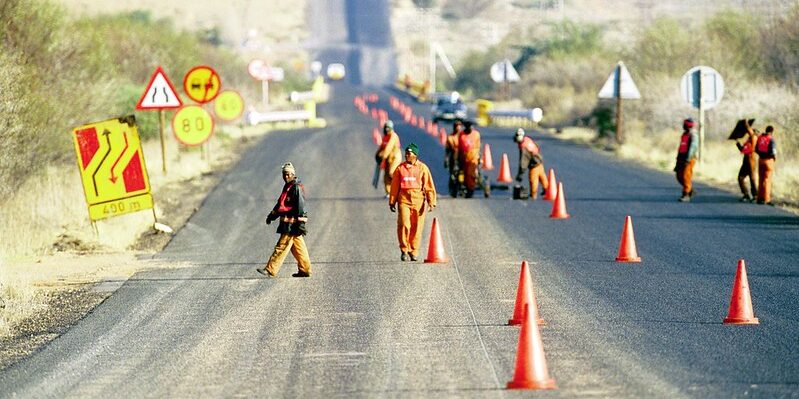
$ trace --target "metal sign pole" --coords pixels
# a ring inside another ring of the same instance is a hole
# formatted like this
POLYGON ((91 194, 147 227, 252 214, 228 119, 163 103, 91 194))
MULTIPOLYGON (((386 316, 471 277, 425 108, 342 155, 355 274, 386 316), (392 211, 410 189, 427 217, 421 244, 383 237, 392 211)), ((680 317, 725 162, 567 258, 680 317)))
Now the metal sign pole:
POLYGON ((265 111, 269 109, 269 79, 265 79, 261 81, 261 90, 263 90, 264 110, 265 111))
POLYGON ((697 73, 699 74, 698 85, 697 84, 699 95, 699 144, 698 159, 700 163, 702 162, 704 150, 705 123, 705 113, 704 96, 702 84, 702 73, 701 68, 697 73))
POLYGON ((618 144, 622 144, 624 141, 622 129, 622 104, 621 81, 621 65, 618 65, 616 69, 615 91, 616 95, 616 140, 618 144))
POLYGON ((162 170, 165 176, 167 173, 167 159, 166 155, 165 132, 165 114, 163 109, 159 109, 159 124, 160 138, 162 154, 162 170))

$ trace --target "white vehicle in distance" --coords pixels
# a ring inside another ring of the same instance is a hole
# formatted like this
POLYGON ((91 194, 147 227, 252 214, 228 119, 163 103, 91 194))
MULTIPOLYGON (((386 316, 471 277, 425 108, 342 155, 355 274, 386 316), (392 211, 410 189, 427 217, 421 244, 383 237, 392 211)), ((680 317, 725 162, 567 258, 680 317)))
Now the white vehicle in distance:
POLYGON ((327 66, 327 75, 329 79, 334 80, 339 80, 343 79, 346 73, 344 65, 340 63, 332 63, 327 66))

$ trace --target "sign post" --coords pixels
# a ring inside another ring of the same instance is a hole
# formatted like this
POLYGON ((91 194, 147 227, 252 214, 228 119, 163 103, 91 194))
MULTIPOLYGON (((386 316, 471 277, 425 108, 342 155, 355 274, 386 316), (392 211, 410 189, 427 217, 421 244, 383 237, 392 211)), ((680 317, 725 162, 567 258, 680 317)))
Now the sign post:
MULTIPOLYGON (((253 78, 262 82, 262 99, 265 109, 268 108, 269 100, 268 95, 269 81, 273 80, 278 82, 284 80, 285 73, 282 68, 274 67, 270 67, 265 61, 258 59, 254 59, 248 65, 248 72, 253 78)), ((321 64, 318 65, 321 71, 321 64)))
POLYGON ((705 123, 705 111, 713 108, 719 104, 724 92, 724 83, 722 77, 715 69, 705 66, 697 66, 692 68, 683 75, 681 81, 681 93, 684 100, 690 105, 699 110, 699 151, 698 158, 701 163, 704 151, 705 123))
POLYGON ((601 89, 598 95, 599 98, 610 99, 616 98, 616 110, 615 114, 616 130, 616 139, 617 143, 622 144, 624 140, 622 125, 623 124, 622 103, 622 99, 640 99, 641 96, 628 70, 622 61, 619 61, 601 89))
POLYGON ((162 170, 165 175, 167 172, 167 166, 165 136, 165 120, 164 109, 171 109, 180 108, 183 104, 172 83, 168 78, 160 65, 153 74, 147 87, 144 91, 137 104, 136 110, 159 110, 159 130, 162 154, 162 170))

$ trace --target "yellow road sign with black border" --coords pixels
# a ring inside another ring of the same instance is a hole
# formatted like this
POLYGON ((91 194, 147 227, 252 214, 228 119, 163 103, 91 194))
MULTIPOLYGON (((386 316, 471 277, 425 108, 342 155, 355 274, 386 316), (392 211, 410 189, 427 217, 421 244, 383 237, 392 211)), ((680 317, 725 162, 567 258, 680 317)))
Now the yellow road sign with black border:
POLYGON ((153 208, 153 200, 150 191, 150 184, 137 127, 134 115, 87 124, 73 129, 72 135, 77 157, 77 162, 88 207, 90 219, 94 221, 110 217, 153 208))

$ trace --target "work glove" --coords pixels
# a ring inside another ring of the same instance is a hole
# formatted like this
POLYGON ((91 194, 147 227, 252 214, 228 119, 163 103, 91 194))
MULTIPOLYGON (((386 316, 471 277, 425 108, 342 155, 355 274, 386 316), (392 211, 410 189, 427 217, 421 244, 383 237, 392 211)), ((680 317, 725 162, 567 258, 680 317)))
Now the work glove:
POLYGON ((389 207, 391 212, 394 213, 396 212, 396 206, 395 204, 391 204, 389 207))
POLYGON ((382 159, 379 154, 376 154, 375 156, 375 160, 377 164, 380 164, 382 161, 382 159))
POLYGON ((522 180, 522 173, 517 173, 516 178, 515 177, 516 182, 521 182, 522 180))
POLYGON ((271 212, 270 213, 267 217, 265 222, 266 222, 267 225, 270 225, 272 221, 276 219, 277 217, 273 214, 275 213, 271 212))

